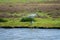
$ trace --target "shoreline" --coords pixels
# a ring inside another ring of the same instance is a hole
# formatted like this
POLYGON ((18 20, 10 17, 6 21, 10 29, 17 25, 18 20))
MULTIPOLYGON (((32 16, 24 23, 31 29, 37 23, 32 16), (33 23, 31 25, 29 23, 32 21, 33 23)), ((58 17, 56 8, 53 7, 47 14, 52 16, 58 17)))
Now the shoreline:
POLYGON ((21 27, 23 26, 18 27, 18 26, 13 27, 9 26, 0 26, 0 28, 10 29, 11 28, 32 28, 43 29, 60 29, 60 27, 26 27, 28 26, 21 27))

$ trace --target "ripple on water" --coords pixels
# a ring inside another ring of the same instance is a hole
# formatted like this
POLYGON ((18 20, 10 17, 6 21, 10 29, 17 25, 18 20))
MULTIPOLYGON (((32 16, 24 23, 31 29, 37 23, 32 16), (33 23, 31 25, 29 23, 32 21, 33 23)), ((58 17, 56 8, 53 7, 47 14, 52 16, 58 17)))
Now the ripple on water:
POLYGON ((14 28, 16 29, 0 29, 0 40, 60 40, 60 30, 56 29, 29 29, 25 28, 24 30, 24 28, 20 29, 18 28, 14 28))

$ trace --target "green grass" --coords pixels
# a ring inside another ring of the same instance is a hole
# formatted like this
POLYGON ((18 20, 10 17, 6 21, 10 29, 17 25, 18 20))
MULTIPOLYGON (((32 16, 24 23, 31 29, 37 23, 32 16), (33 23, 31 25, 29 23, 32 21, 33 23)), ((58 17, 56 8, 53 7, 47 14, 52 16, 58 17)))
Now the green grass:
MULTIPOLYGON (((20 22, 21 18, 22 17, 18 18, 1 18, 7 20, 7 22, 0 22, 0 26, 9 26, 13 27, 17 26, 21 26, 26 27, 24 26, 31 27, 35 27, 33 26, 40 27, 60 27, 60 18, 53 19, 52 17, 48 17, 50 16, 46 14, 48 13, 40 12, 35 12, 40 16, 44 16, 42 17, 46 16, 48 18, 35 18, 36 22, 34 22, 31 26, 30 22, 20 22)), ((22 13, 16 13, 10 14, 12 13, 6 13, 9 15, 18 16, 22 15, 22 13)), ((26 12, 25 16, 21 16, 24 17, 30 14, 31 13, 28 13, 26 12)), ((0 14, 2 14, 1 12, 0 14)))
POLYGON ((3 22, 5 23, 1 22, 0 25, 1 26, 9 26, 13 27, 17 26, 21 26, 26 27, 24 26, 31 27, 35 27, 33 26, 40 27, 60 27, 60 20, 59 22, 60 19, 56 19, 54 20, 46 18, 48 19, 36 18, 35 17, 36 22, 34 22, 31 26, 30 22, 20 22, 21 19, 19 18, 3 18, 9 21, 7 22, 3 22))
MULTIPOLYGON (((34 2, 44 2, 49 1, 47 0, 0 0, 0 2, 4 2, 7 3, 11 2, 14 3, 19 2, 23 3, 34 2)), ((48 0, 50 1, 52 1, 52 0, 48 0)))
MULTIPOLYGON (((40 27, 60 27, 60 18, 53 19, 53 18, 48 15, 46 14, 48 13, 40 12, 36 12, 39 16, 46 17, 48 18, 35 18, 36 22, 34 22, 31 26, 30 22, 20 22, 22 16, 23 17, 24 17, 28 15, 29 14, 31 14, 29 12, 25 11, 23 13, 23 11, 19 13, 15 13, 5 12, 0 12, 0 16, 2 14, 3 16, 4 13, 8 15, 8 16, 12 16, 10 15, 15 16, 19 16, 20 18, 1 18, 7 20, 7 22, 0 22, 0 26, 9 26, 13 27, 17 26, 21 26, 26 27, 24 26, 31 27, 35 27, 33 26, 40 27), (23 16, 24 13, 25 16, 23 16)), ((43 2, 47 2, 48 0, 0 0, 0 4, 2 5, 6 3, 8 4, 9 3, 14 3, 14 4, 11 5, 15 5, 15 3, 28 3, 33 2, 38 2, 42 3, 43 2)), ((55 12, 54 10, 53 13, 55 12)), ((53 0, 50 0, 51 1, 53 0)), ((58 10, 58 12, 59 12, 59 11, 58 10)))

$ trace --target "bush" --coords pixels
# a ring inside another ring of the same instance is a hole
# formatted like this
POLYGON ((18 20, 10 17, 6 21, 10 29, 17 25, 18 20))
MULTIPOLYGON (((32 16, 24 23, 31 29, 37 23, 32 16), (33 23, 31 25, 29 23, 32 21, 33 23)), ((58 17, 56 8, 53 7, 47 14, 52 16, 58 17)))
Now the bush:
POLYGON ((6 22, 8 21, 0 18, 0 22, 6 22))
POLYGON ((34 18, 30 18, 27 17, 23 18, 22 17, 21 22, 28 22, 35 21, 34 18))

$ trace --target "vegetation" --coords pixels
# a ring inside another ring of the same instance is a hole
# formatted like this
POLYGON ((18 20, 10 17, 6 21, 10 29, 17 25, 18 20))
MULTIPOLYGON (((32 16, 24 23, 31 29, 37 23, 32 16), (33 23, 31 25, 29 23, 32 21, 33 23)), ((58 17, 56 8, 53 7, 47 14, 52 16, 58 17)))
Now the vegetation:
MULTIPOLYGON (((27 15, 31 13, 27 13, 24 16, 23 13, 13 13, 13 14, 7 13, 7 15, 9 15, 9 16, 4 16, 2 19, 7 20, 8 21, 3 23, 3 22, 0 22, 0 25, 2 27, 2 26, 5 26, 5 27, 37 27, 38 28, 38 27, 44 27, 44 28, 46 27, 49 28, 49 27, 53 27, 54 28, 54 27, 60 27, 60 18, 58 17, 57 18, 54 18, 52 16, 48 15, 48 13, 44 13, 44 12, 36 12, 38 16, 35 17, 34 19, 31 19, 31 18, 26 18, 27 15), (29 21, 32 21, 33 20, 33 21, 36 21, 31 25, 29 21), (11 16, 10 18, 9 16, 11 16)), ((2 14, 0 13, 0 14, 2 14)), ((5 13, 6 14, 6 13, 5 13)))
POLYGON ((44 0, 0 0, 0 25, 2 28, 2 26, 7 27, 11 26, 9 27, 45 27, 43 28, 47 27, 46 28, 52 27, 52 28, 56 27, 60 27, 60 3, 59 5, 60 2, 56 1, 57 2, 50 0, 49 2, 44 0), (25 17, 29 14, 31 13, 32 15, 34 13, 38 15, 38 17, 37 15, 34 19, 30 18, 25 17), (31 25, 30 26, 30 21, 36 21, 31 25), (51 5, 51 3, 52 3, 52 4, 51 5), (54 5, 54 3, 55 3, 55 4, 54 5), (23 17, 23 18, 22 19, 22 17, 23 17))
POLYGON ((0 2, 4 2, 7 3, 11 2, 14 3, 18 2, 23 3, 34 2, 42 2, 51 1, 53 0, 0 0, 0 2))
POLYGON ((31 18, 25 17, 21 19, 21 22, 30 22, 35 21, 34 18, 31 18))
POLYGON ((13 18, 15 19, 11 18, 3 18, 9 21, 7 22, 3 22, 5 23, 1 22, 0 25, 1 26, 6 26, 17 27, 15 26, 20 27, 27 27, 25 26, 30 27, 32 26, 33 27, 37 26, 35 27, 60 27, 60 19, 54 19, 56 20, 45 18, 46 19, 39 18, 35 18, 36 22, 35 22, 31 25, 30 26, 30 22, 20 22, 21 19, 19 18, 13 18))
POLYGON ((0 22, 7 22, 7 20, 0 18, 0 22))

